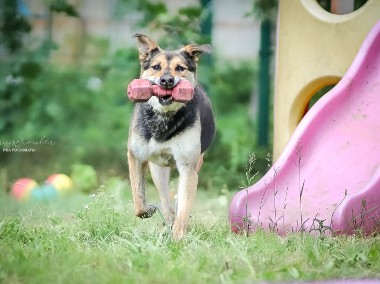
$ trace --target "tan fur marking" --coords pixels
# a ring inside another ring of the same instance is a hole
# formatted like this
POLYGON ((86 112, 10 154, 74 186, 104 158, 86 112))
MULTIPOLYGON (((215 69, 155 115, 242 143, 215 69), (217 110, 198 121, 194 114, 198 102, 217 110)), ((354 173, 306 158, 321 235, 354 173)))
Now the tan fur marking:
POLYGON ((155 77, 161 77, 165 73, 170 73, 174 77, 179 77, 187 80, 193 83, 195 82, 195 75, 189 71, 185 61, 180 55, 173 54, 172 60, 168 61, 164 53, 159 53, 161 54, 156 55, 150 64, 150 68, 149 68, 143 72, 144 78, 155 77), (160 65, 160 70, 154 70, 153 66, 157 66, 155 65, 160 65), (184 68, 184 71, 176 70, 177 66, 180 66, 184 68))
POLYGON ((141 164, 128 150, 128 159, 130 179, 134 204, 136 217, 137 216, 144 218, 147 218, 152 216, 156 210, 154 206, 146 204, 145 195, 145 176, 147 163, 141 164))
POLYGON ((200 156, 196 167, 196 171, 199 172, 203 164, 204 154, 203 152, 200 156))

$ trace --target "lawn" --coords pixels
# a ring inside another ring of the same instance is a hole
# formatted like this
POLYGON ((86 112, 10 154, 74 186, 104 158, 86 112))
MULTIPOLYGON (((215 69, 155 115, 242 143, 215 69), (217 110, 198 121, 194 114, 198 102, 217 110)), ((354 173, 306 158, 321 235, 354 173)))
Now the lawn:
MULTIPOLYGON (((0 283, 200 283, 242 283, 282 281, 296 281, 353 278, 380 278, 380 236, 364 237, 359 236, 321 237, 314 237, 307 234, 296 233, 283 237, 268 232, 258 231, 248 236, 231 234, 227 217, 229 201, 232 195, 226 191, 214 192, 199 190, 188 234, 182 242, 173 242, 167 229, 163 225, 163 218, 159 213, 148 219, 141 220, 134 216, 128 182, 117 179, 110 179, 109 183, 104 184, 90 195, 76 193, 45 203, 31 201, 20 204, 13 200, 4 193, 0 193, 0 283)), ((157 197, 153 189, 149 188, 148 193, 150 199, 156 202, 157 197)))

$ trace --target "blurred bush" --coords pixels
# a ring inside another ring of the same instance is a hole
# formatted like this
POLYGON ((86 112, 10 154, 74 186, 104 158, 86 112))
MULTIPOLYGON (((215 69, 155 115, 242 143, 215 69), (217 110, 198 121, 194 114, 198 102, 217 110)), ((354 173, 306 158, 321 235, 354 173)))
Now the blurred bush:
MULTIPOLYGON (((84 181, 83 190, 96 189, 95 182, 116 175, 127 178, 126 146, 129 122, 132 112, 133 105, 125 95, 125 88, 132 79, 139 76, 139 66, 137 48, 118 50, 100 57, 94 64, 83 66, 74 65, 63 67, 51 64, 48 60, 48 51, 55 44, 43 42, 40 47, 33 50, 19 48, 9 51, 10 57, 1 58, 0 79, 0 141, 3 143, 12 139, 26 139, 37 142, 42 138, 49 140, 54 145, 35 145, 36 153, 18 153, 0 152, 0 167, 7 170, 9 182, 22 176, 28 176, 42 180, 52 172, 68 172, 72 170, 75 179, 84 181)), ((256 149, 255 119, 250 118, 249 109, 256 85, 256 64, 253 62, 201 64, 199 77, 213 103, 217 125, 216 139, 207 154, 200 178, 200 186, 210 189, 219 188, 236 189, 245 177, 246 164, 250 153, 255 151, 258 158, 256 166, 258 171, 265 172, 267 167, 266 157, 268 149, 256 149)), ((164 28, 169 31, 185 29, 184 38, 178 39, 179 31, 172 38, 181 43, 190 42, 186 38, 194 39, 198 42, 206 42, 207 34, 202 40, 202 35, 199 31, 199 20, 205 12, 201 7, 191 7, 180 10, 178 15, 167 17, 165 5, 149 6, 150 1, 135 1, 136 7, 145 3, 147 15, 154 13, 154 9, 160 9, 153 28, 164 28)), ((78 17, 78 13, 69 6, 70 13, 78 17)), ((167 41, 163 48, 172 43, 166 36, 167 41)))
POLYGON ((93 192, 99 185, 98 183, 98 179, 97 174, 93 167, 92 167, 88 165, 78 164, 74 164, 72 167, 71 177, 75 186, 78 191, 81 191, 87 193, 93 192))
MULTIPOLYGON (((202 169, 202 175, 206 173, 207 179, 205 180, 201 177, 200 181, 204 187, 210 187, 215 186, 219 188, 224 187, 236 189, 241 184, 245 176, 245 167, 248 160, 248 155, 255 151, 256 135, 256 128, 255 121, 250 115, 250 107, 252 98, 256 85, 256 62, 224 62, 224 64, 209 66, 204 66, 200 71, 199 79, 203 85, 207 86, 209 96, 212 101, 216 119, 217 129, 216 138, 210 150, 206 152, 204 165, 202 169)), ((263 171, 266 167, 260 168, 259 161, 256 166, 258 171, 263 171)))
MULTIPOLYGON (((125 87, 131 79, 137 77, 139 68, 137 59, 131 60, 130 57, 137 57, 136 50, 128 50, 118 51, 101 62, 89 68, 66 67, 62 69, 47 63, 43 66, 38 64, 39 72, 37 76, 12 72, 0 73, 1 78, 12 77, 15 82, 11 83, 4 81, 0 83, 1 100, 0 105, 2 118, 0 126, 0 138, 2 142, 11 139, 26 139, 38 142, 44 136, 54 143, 54 147, 40 147, 33 159, 33 164, 43 165, 56 170, 68 167, 71 163, 79 162, 97 165, 97 169, 110 173, 125 169, 125 160, 122 156, 125 151, 129 120, 132 110, 132 105, 125 96, 125 87)), ((1 152, 1 164, 8 167, 12 161, 19 163, 23 159, 17 170, 24 164, 28 164, 27 157, 24 153, 9 153, 1 152)))

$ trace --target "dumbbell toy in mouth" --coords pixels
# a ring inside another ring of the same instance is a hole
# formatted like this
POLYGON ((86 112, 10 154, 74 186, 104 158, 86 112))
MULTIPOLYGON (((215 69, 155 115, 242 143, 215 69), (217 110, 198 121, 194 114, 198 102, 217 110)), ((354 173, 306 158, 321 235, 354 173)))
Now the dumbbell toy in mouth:
POLYGON ((179 102, 185 103, 191 100, 194 94, 194 90, 190 82, 186 80, 182 80, 178 82, 176 86, 172 89, 165 89, 158 85, 152 85, 149 80, 145 79, 134 79, 128 86, 127 92, 129 99, 133 102, 143 102, 149 100, 151 96, 163 97, 170 96, 174 101, 179 102))

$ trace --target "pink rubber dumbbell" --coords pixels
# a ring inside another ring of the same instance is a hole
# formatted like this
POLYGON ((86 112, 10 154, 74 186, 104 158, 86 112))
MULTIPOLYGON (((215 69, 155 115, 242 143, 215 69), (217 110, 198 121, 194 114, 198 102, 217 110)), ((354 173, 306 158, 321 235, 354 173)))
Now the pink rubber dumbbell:
POLYGON ((193 98, 194 90, 191 83, 189 81, 185 80, 182 80, 174 87, 172 95, 174 101, 185 103, 189 101, 193 98))
POLYGON ((149 81, 150 80, 142 79, 134 79, 128 86, 127 92, 129 99, 133 102, 141 102, 149 100, 152 94, 152 86, 149 81))
POLYGON ((185 103, 191 100, 193 96, 194 90, 190 82, 186 80, 182 80, 172 89, 165 89, 157 85, 151 85, 148 79, 134 79, 128 86, 128 96, 131 101, 147 101, 153 95, 160 97, 171 95, 174 101, 185 103))

